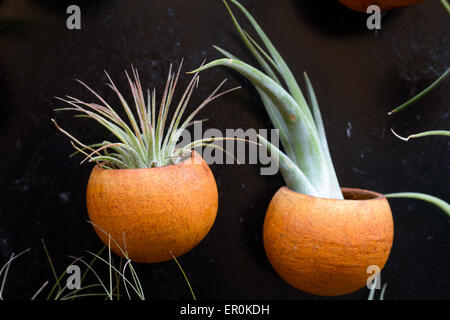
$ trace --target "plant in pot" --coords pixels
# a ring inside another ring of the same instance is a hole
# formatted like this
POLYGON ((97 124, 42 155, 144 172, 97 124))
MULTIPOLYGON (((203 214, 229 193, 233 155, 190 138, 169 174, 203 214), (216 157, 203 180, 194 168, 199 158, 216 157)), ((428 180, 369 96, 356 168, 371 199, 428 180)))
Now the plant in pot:
POLYGON ((373 191, 345 188, 340 188, 333 166, 317 101, 309 79, 305 74, 309 102, 307 102, 287 65, 254 19, 238 1, 232 1, 248 19, 264 43, 269 53, 265 52, 248 33, 242 30, 226 1, 224 1, 238 31, 244 41, 266 73, 264 73, 242 61, 223 49, 217 48, 227 58, 214 61, 203 66, 194 72, 200 71, 216 66, 228 66, 248 78, 255 87, 275 128, 279 129, 279 134, 284 153, 260 136, 260 142, 267 147, 270 153, 279 159, 280 169, 286 184, 273 197, 266 214, 263 230, 263 240, 267 256, 275 270, 282 278, 295 287, 311 294, 331 296, 350 293, 359 289, 365 285, 368 277, 367 268, 373 264, 382 269, 389 255, 393 239, 393 220, 388 202, 384 196, 373 191), (282 86, 285 82, 287 89, 282 86))
POLYGON ((389 203, 384 195, 368 190, 340 188, 329 150, 318 102, 308 76, 304 74, 307 94, 305 98, 291 71, 276 49, 256 21, 244 7, 236 0, 230 0, 246 17, 263 43, 267 52, 245 31, 241 27, 226 1, 224 0, 236 29, 244 42, 264 71, 263 72, 245 63, 228 51, 215 47, 225 58, 213 61, 192 72, 197 72, 218 66, 226 66, 236 71, 245 77, 254 85, 275 128, 279 130, 279 135, 284 151, 280 150, 261 136, 259 140, 279 162, 280 170, 286 184, 273 196, 267 211, 263 228, 263 241, 267 257, 277 273, 291 285, 301 290, 315 295, 332 296, 347 294, 362 288, 367 283, 369 266, 377 266, 381 271, 387 260, 393 243, 393 221, 389 203))
POLYGON ((118 142, 105 141, 87 146, 62 128, 52 119, 57 129, 70 138, 72 146, 80 153, 86 155, 83 161, 95 162, 88 182, 86 196, 88 215, 100 239, 118 255, 123 256, 123 251, 109 239, 108 235, 118 243, 122 243, 130 259, 136 262, 154 263, 168 260, 185 253, 194 247, 207 235, 215 220, 218 207, 218 193, 215 179, 209 167, 202 157, 192 149, 204 146, 219 147, 211 143, 218 138, 199 139, 179 148, 177 144, 184 130, 189 126, 196 123, 193 119, 208 103, 237 88, 217 93, 224 82, 185 119, 183 115, 188 105, 193 91, 199 80, 198 73, 193 77, 177 104, 175 112, 167 128, 169 108, 172 102, 179 77, 182 64, 181 62, 177 73, 172 72, 171 66, 158 112, 156 94, 155 90, 144 93, 137 70, 133 68, 132 78, 126 73, 135 106, 134 112, 107 73, 110 88, 114 91, 123 108, 129 123, 122 119, 112 106, 91 88, 79 80, 94 96, 99 102, 86 102, 70 96, 58 99, 68 104, 67 108, 57 109, 77 112, 77 116, 87 117, 96 121, 108 130, 118 142))

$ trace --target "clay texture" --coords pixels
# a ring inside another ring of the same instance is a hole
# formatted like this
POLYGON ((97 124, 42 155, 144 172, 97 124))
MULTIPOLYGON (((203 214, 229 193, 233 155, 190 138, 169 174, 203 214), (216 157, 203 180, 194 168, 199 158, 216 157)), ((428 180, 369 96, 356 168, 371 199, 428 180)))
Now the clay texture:
POLYGON ((338 0, 343 4, 349 8, 356 11, 365 12, 370 5, 377 5, 380 7, 381 11, 385 11, 389 10, 403 7, 415 4, 423 0, 338 0))
MULTIPOLYGON (((172 259, 169 249, 175 256, 180 256, 194 247, 207 235, 215 220, 218 207, 218 193, 215 179, 209 167, 198 153, 193 152, 193 156, 179 164, 163 167, 140 169, 106 170, 97 166, 93 169, 88 183, 86 196, 88 213, 91 221, 106 231, 124 248, 123 242, 124 234, 126 241, 126 247, 129 257, 136 262, 153 263, 172 259)), ((98 235, 104 243, 108 245, 108 235, 94 227, 98 235)), ((112 243, 111 248, 116 254, 123 256, 117 246, 112 243)))
POLYGON ((342 188, 346 200, 327 199, 308 196, 291 191, 283 186, 273 197, 266 214, 263 231, 264 245, 268 259, 278 274, 291 285, 307 293, 324 296, 333 296, 351 293, 365 286, 371 273, 367 273, 367 268, 372 265, 378 266, 381 271, 387 260, 393 243, 393 221, 389 203, 383 195, 366 190, 342 188))

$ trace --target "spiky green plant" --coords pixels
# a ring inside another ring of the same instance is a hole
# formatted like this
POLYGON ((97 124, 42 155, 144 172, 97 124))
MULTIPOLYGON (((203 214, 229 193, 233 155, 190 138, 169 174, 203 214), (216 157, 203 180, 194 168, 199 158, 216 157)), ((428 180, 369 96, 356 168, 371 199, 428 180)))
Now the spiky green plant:
POLYGON ((223 92, 217 93, 226 80, 221 83, 190 115, 183 119, 184 112, 188 106, 193 91, 199 82, 198 73, 194 75, 180 99, 167 129, 169 110, 173 100, 182 65, 182 61, 176 74, 172 72, 172 64, 169 73, 158 112, 155 88, 151 93, 148 89, 146 95, 143 91, 137 70, 132 68, 133 79, 126 73, 135 106, 136 118, 131 108, 106 71, 105 73, 109 81, 108 85, 117 96, 128 119, 129 124, 123 120, 111 105, 97 93, 82 81, 77 80, 95 96, 100 104, 93 102, 86 102, 70 96, 58 99, 70 105, 70 107, 55 109, 57 111, 72 111, 77 112, 77 116, 85 117, 95 120, 114 135, 118 142, 105 141, 89 145, 84 144, 58 125, 56 121, 52 119, 57 129, 70 138, 72 146, 77 150, 74 154, 81 153, 86 157, 83 161, 95 162, 102 167, 108 169, 147 168, 165 166, 178 163, 189 154, 195 147, 209 146, 221 149, 218 145, 211 144, 217 140, 224 140, 228 138, 207 138, 194 141, 178 149, 177 143, 186 127, 202 121, 195 121, 194 118, 207 104, 221 96, 238 88, 234 88, 223 92))
POLYGON ((272 122, 279 133, 284 152, 273 145, 263 137, 259 137, 260 142, 267 147, 270 153, 279 159, 280 169, 288 188, 294 191, 314 196, 342 199, 342 195, 330 155, 324 128, 317 100, 312 86, 306 74, 304 75, 307 87, 308 103, 304 96, 290 69, 256 21, 244 7, 237 1, 231 0, 248 19, 267 49, 268 53, 246 32, 242 29, 226 1, 224 2, 241 37, 265 72, 265 73, 245 63, 230 53, 220 48, 214 47, 227 58, 213 61, 192 72, 199 72, 215 66, 226 66, 233 69, 251 81, 258 93, 272 122))
MULTIPOLYGON (((323 123, 317 99, 311 83, 306 73, 304 75, 308 100, 305 99, 299 86, 287 65, 259 25, 247 10, 237 0, 230 0, 246 17, 265 46, 267 52, 245 31, 241 27, 229 6, 226 0, 223 1, 239 34, 246 45, 261 66, 265 73, 247 64, 232 54, 218 47, 214 46, 226 58, 213 61, 191 72, 201 71, 218 66, 225 66, 231 68, 250 80, 256 89, 275 128, 279 130, 280 138, 284 153, 262 137, 259 137, 262 144, 266 146, 273 156, 279 159, 281 172, 288 188, 294 191, 314 196, 343 199, 342 195, 329 151, 323 123)), ((450 204, 436 197, 420 193, 388 193, 386 197, 393 198, 408 197, 427 201, 443 210, 450 216, 450 204)))

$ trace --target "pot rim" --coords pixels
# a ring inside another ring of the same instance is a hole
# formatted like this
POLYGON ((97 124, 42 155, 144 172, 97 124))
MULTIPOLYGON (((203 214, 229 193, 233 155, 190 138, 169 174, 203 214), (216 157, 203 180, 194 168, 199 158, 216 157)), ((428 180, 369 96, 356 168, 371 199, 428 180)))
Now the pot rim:
POLYGON ((316 199, 326 200, 341 201, 358 201, 356 202, 365 201, 370 201, 377 200, 386 199, 385 195, 374 191, 364 189, 356 188, 350 188, 342 187, 341 190, 344 195, 344 199, 340 199, 320 197, 308 195, 296 192, 290 189, 286 186, 280 187, 280 189, 301 197, 316 199), (350 198, 350 199, 345 198, 345 194, 348 194, 351 193, 364 196, 360 199, 354 199, 350 198))
MULTIPOLYGON (((102 168, 97 164, 95 164, 94 169, 99 170, 114 172, 120 171, 123 172, 127 171, 130 172, 144 170, 158 169, 161 170, 165 168, 175 167, 176 166, 183 165, 196 164, 195 162, 191 163, 188 163, 195 157, 201 159, 203 163, 203 157, 202 159, 202 157, 198 152, 193 149, 191 151, 191 156, 180 162, 179 163, 162 166, 143 168, 137 168, 117 169, 106 169, 102 168)), ((198 163, 198 164, 202 164, 202 163, 198 163)))

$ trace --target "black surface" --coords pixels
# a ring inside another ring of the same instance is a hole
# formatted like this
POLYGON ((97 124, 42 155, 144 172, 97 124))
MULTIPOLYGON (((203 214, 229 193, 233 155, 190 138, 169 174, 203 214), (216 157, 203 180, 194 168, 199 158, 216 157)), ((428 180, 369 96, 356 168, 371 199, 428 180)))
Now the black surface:
MULTIPOLYGON (((125 88, 126 82, 122 71, 132 63, 139 69, 144 86, 162 88, 170 62, 177 62, 184 56, 186 71, 220 56, 210 45, 217 44, 252 62, 250 55, 241 45, 221 1, 200 0, 180 1, 147 0, 125 1, 81 1, 82 31, 68 31, 65 26, 67 1, 4 0, 0 2, 0 222, 0 265, 12 254, 29 247, 32 251, 13 263, 6 286, 5 297, 11 299, 29 298, 52 275, 39 240, 44 237, 57 269, 61 272, 69 260, 68 255, 86 255, 85 250, 98 250, 102 245, 86 221, 85 190, 91 165, 79 165, 80 158, 67 159, 72 150, 68 140, 53 128, 49 118, 55 117, 82 141, 93 142, 104 132, 91 122, 51 111, 59 104, 52 97, 68 94, 85 99, 91 95, 73 80, 80 78, 111 99, 112 95, 105 86, 104 68, 108 70, 120 88, 125 88)), ((394 138, 390 132, 391 127, 405 135, 425 130, 450 128, 448 101, 449 81, 445 82, 428 96, 403 113, 390 117, 386 114, 391 108, 417 93, 441 74, 449 64, 449 17, 438 1, 427 0, 415 6, 384 14, 381 31, 373 32, 365 28, 365 15, 351 12, 332 1, 319 9, 314 1, 277 1, 262 0, 243 2, 262 25, 299 80, 304 70, 308 71, 319 99, 337 172, 342 186, 365 188, 384 193, 404 191, 426 192, 449 200, 449 141, 443 137, 431 137, 406 143, 394 138)), ((199 299, 320 299, 291 288, 272 270, 263 250, 261 235, 264 214, 271 197, 283 183, 280 176, 260 176, 257 165, 212 165, 220 192, 220 206, 216 224, 201 245, 179 259, 188 275, 199 299)), ((395 223, 395 238, 391 255, 382 275, 382 282, 388 282, 386 299, 411 299, 450 298, 450 220, 436 208, 413 200, 392 200, 391 204, 395 223)), ((202 74, 192 107, 207 95, 225 77, 230 79, 228 85, 245 84, 243 89, 223 97, 206 108, 198 118, 210 118, 204 128, 266 128, 270 125, 254 90, 240 77, 226 69, 213 69, 202 74)), ((147 297, 153 299, 190 299, 189 291, 174 262, 137 266, 147 297)), ((365 299, 368 291, 363 289, 343 299, 365 299)))

